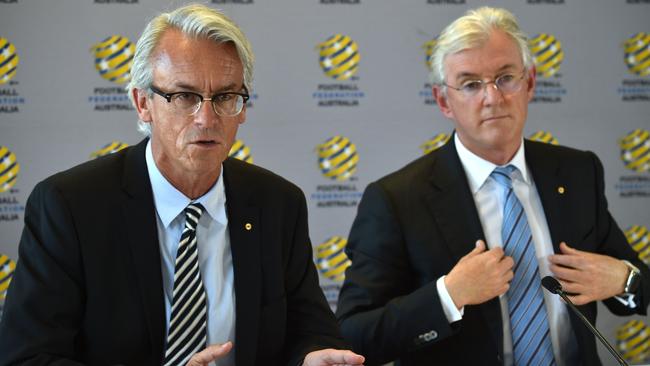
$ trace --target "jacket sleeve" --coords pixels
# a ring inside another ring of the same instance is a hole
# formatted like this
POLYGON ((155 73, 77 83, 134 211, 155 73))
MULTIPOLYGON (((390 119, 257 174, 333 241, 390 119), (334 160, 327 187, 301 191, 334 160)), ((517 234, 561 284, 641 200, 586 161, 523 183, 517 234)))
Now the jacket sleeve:
POLYGON ((292 366, 301 365, 306 355, 310 352, 321 349, 329 348, 348 349, 340 334, 336 320, 319 285, 318 277, 313 260, 311 243, 308 234, 307 209, 304 195, 300 192, 296 200, 298 207, 291 243, 285 254, 286 260, 285 280, 287 293, 287 318, 286 322, 287 330, 287 364, 292 366))
POLYGON ((53 186, 41 182, 35 188, 27 202, 25 213, 25 225, 19 246, 19 258, 8 293, 0 329, 0 364, 5 365, 15 364, 28 365, 80 365, 74 360, 76 347, 75 340, 83 315, 84 287, 78 242, 75 233, 74 224, 63 197, 53 186))
POLYGON ((619 315, 628 315, 636 313, 642 315, 646 315, 648 303, 650 299, 650 271, 646 265, 640 260, 638 255, 628 243, 626 237, 617 224, 609 211, 605 193, 604 175, 602 163, 595 154, 590 153, 593 162, 596 187, 596 195, 595 199, 597 203, 596 228, 597 241, 600 245, 599 252, 616 258, 628 260, 638 268, 640 269, 642 278, 641 283, 635 295, 636 308, 627 307, 614 298, 606 299, 604 303, 612 313, 619 315))
POLYGON ((402 230, 402 224, 394 213, 388 194, 379 183, 372 183, 366 188, 351 230, 346 251, 352 263, 346 272, 346 278, 339 296, 337 315, 344 338, 353 345, 353 350, 365 356, 368 364, 386 363, 411 351, 430 345, 455 333, 457 328, 449 324, 442 308, 434 281, 422 283, 409 262, 409 256, 402 230))

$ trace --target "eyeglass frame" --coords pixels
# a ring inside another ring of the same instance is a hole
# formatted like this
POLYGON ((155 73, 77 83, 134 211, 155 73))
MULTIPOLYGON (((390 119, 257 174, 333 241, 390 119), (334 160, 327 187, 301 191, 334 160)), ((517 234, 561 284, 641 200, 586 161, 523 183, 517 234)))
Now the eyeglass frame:
POLYGON ((240 114, 243 110, 246 104, 250 97, 246 88, 244 86, 244 93, 236 92, 227 92, 217 93, 208 98, 198 93, 189 91, 183 91, 170 93, 166 93, 153 85, 150 85, 149 88, 153 93, 158 95, 166 99, 168 103, 171 103, 172 99, 175 95, 184 94, 191 94, 200 97, 199 107, 193 112, 188 115, 190 116, 196 114, 200 110, 202 106, 205 101, 211 101, 212 110, 218 115, 224 117, 234 117, 240 114), (235 114, 231 115, 224 115, 218 112, 214 104, 215 99, 224 95, 234 95, 241 96, 243 100, 243 104, 242 109, 235 114))
MULTIPOLYGON (((510 75, 514 76, 517 74, 505 73, 493 79, 494 80, 484 81, 483 79, 469 80, 467 81, 475 82, 479 82, 481 85, 481 90, 474 95, 469 95, 464 91, 463 87, 455 87, 444 82, 440 83, 442 85, 463 93, 467 97, 472 98, 478 96, 482 90, 484 96, 488 84, 494 84, 496 89, 504 95, 510 95, 519 92, 521 88, 515 91, 506 94, 499 86, 497 83, 498 80, 505 76, 510 75)), ((524 68, 521 73, 520 77, 515 80, 522 81, 526 75, 528 69, 524 68)))

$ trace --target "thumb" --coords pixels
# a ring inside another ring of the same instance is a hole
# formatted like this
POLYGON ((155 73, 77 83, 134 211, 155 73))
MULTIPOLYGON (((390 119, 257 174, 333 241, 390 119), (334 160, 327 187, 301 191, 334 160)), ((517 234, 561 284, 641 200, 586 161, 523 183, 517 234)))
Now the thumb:
POLYGON ((564 254, 576 254, 579 252, 578 250, 571 247, 563 241, 563 242, 560 243, 560 251, 564 254))
POLYGON ((486 245, 484 241, 482 240, 477 240, 475 244, 475 248, 470 252, 462 258, 470 258, 479 254, 485 251, 486 249, 486 245))

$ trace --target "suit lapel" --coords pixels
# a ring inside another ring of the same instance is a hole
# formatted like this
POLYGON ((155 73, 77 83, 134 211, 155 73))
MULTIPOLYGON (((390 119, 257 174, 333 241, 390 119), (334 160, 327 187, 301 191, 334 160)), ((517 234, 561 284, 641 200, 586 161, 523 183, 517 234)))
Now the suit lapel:
MULTIPOLYGON (((475 203, 463 168, 455 148, 453 135, 449 142, 440 149, 434 160, 430 180, 431 189, 427 199, 427 203, 432 212, 434 219, 442 233, 445 243, 454 257, 454 264, 458 262, 462 257, 474 249, 475 242, 479 239, 485 239, 475 203)), ((503 357, 503 334, 500 307, 498 297, 478 306, 488 327, 499 354, 503 357)))
POLYGON ((146 139, 126 152, 123 179, 123 189, 125 193, 122 205, 125 220, 124 225, 128 239, 128 245, 133 260, 137 283, 142 297, 144 312, 151 337, 152 351, 155 359, 159 358, 162 360, 165 338, 165 320, 164 299, 159 247, 156 219, 152 192, 145 159, 145 148, 148 140, 146 139))
POLYGON ((525 150, 527 165, 531 171, 540 198, 547 222, 551 237, 552 244, 555 252, 559 254, 559 241, 564 231, 564 226, 567 221, 563 214, 563 195, 559 193, 559 189, 563 184, 557 159, 550 159, 547 151, 545 154, 545 145, 525 140, 525 150))
POLYGON ((227 158, 223 165, 224 170, 223 174, 226 196, 226 207, 234 272, 234 282, 236 301, 236 332, 235 346, 237 350, 235 357, 237 365, 254 365, 257 350, 262 288, 261 279, 261 234, 260 209, 255 202, 254 189, 246 178, 240 162, 227 158))

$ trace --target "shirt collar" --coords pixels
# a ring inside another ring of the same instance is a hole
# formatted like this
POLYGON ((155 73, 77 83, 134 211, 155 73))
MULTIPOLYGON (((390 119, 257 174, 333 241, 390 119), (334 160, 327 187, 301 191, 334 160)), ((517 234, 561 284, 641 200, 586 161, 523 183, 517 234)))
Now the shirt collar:
POLYGON ((225 209, 225 204, 226 200, 223 179, 223 165, 217 181, 208 192, 195 200, 191 200, 171 184, 162 174, 157 167, 152 152, 150 139, 147 144, 145 154, 146 162, 152 188, 156 210, 165 228, 181 213, 190 202, 198 202, 202 204, 211 218, 220 223, 226 225, 227 221, 225 209))
MULTIPOLYGON (((454 134, 454 138, 456 150, 462 164, 467 177, 471 191, 474 195, 480 189, 497 165, 484 159, 473 153, 465 147, 459 139, 458 134, 454 134)), ((522 179, 526 184, 530 184, 525 158, 525 150, 522 138, 522 143, 511 161, 503 165, 512 165, 516 167, 521 174, 522 179)))

